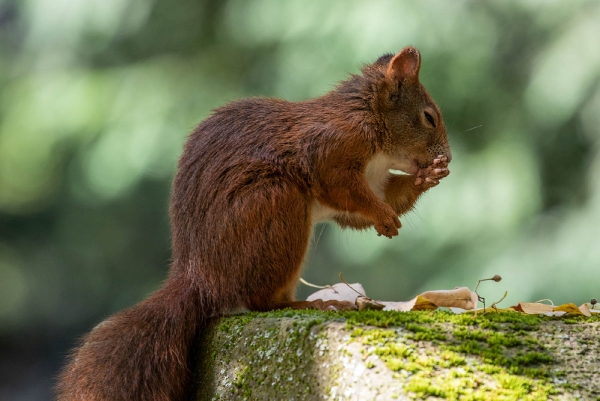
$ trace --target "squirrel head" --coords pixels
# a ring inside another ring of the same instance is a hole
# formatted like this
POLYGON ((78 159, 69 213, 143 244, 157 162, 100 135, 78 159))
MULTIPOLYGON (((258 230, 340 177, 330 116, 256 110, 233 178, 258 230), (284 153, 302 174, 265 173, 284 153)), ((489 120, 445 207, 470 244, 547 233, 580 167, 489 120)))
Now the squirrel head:
POLYGON ((380 150, 398 163, 398 169, 413 174, 421 167, 427 166, 439 155, 445 155, 450 162, 451 156, 445 127, 440 110, 419 80, 421 57, 419 51, 413 47, 406 47, 395 55, 388 54, 381 57, 373 64, 363 68, 363 77, 371 77, 371 87, 375 92, 371 100, 371 107, 377 117, 380 150))

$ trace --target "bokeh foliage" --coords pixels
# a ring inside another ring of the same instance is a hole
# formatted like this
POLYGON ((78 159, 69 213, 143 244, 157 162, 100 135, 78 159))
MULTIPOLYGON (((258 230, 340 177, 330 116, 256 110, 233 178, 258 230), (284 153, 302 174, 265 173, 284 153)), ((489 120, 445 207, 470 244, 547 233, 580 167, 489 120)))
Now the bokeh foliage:
MULTIPOLYGON (((583 302, 598 294, 600 195, 600 49, 600 3, 593 1, 359 1, 37 0, 0 0, 0 365, 0 399, 48 399, 51 378, 74 339, 109 314, 140 301, 165 278, 170 256, 167 205, 172 177, 186 134, 216 106, 246 96, 269 96, 298 101, 325 93, 338 81, 384 53, 415 44, 422 52, 421 79, 442 108, 454 156, 450 176, 421 200, 416 210, 404 218, 400 236, 392 240, 377 237, 374 231, 349 232, 328 224, 317 227, 303 277, 318 284, 335 283, 340 270, 348 281, 361 282, 370 296, 388 300, 405 300, 424 290, 474 285, 478 279, 500 273, 505 280, 482 290, 485 297, 495 301, 508 289, 507 303, 551 298, 556 302, 583 302)), ((302 287, 300 297, 311 291, 302 287)))

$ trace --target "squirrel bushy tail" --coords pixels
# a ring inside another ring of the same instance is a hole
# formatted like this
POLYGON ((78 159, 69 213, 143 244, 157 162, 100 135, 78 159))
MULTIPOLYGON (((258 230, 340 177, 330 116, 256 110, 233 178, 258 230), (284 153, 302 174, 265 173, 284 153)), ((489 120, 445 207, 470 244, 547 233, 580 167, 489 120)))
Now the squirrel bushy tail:
POLYGON ((81 346, 73 351, 67 366, 62 371, 57 388, 57 399, 73 401, 135 400, 146 401, 183 400, 189 397, 191 379, 190 364, 192 344, 199 331, 207 324, 207 318, 202 308, 198 290, 193 288, 182 276, 172 274, 161 288, 144 301, 111 317, 98 325, 82 339, 81 346))

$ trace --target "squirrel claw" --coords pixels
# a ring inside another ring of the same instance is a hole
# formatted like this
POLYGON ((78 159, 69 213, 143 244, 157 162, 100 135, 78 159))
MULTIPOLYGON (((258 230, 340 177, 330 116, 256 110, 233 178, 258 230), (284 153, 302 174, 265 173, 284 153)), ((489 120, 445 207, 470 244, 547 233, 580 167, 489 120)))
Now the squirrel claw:
POLYGON ((429 166, 420 169, 418 172, 414 182, 414 185, 418 186, 423 184, 430 188, 439 184, 439 180, 445 177, 450 173, 447 167, 448 165, 448 160, 446 156, 442 155, 438 155, 432 162, 429 166))

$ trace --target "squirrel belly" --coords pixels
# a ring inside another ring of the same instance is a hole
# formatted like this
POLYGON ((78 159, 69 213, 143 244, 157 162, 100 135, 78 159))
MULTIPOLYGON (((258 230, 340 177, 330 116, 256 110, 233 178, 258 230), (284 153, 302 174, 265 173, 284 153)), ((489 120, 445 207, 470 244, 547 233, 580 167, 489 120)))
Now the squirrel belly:
POLYGON ((449 174, 447 167, 451 157, 441 112, 419 81, 420 55, 416 49, 409 46, 396 55, 385 55, 322 97, 297 103, 261 98, 240 100, 221 107, 195 128, 185 144, 173 185, 170 206, 173 257, 169 275, 161 287, 146 300, 107 319, 85 336, 60 374, 57 389, 58 400, 106 401, 121 400, 175 401, 192 397, 193 345, 210 320, 241 307, 258 312, 280 308, 354 309, 355 304, 335 301, 295 301, 294 294, 315 223, 332 219, 343 227, 358 229, 374 227, 378 234, 393 238, 400 227, 399 216, 409 211, 421 195, 449 174), (392 175, 389 169, 401 170, 411 175, 392 175))
MULTIPOLYGON (((385 187, 392 175, 389 171, 393 169, 403 171, 410 170, 411 166, 409 162, 397 161, 382 153, 378 153, 371 158, 366 165, 364 174, 369 187, 374 194, 381 200, 385 200, 385 187)), ((323 222, 331 220, 338 216, 342 218, 361 218, 357 215, 351 216, 349 212, 342 211, 333 209, 322 204, 317 200, 314 200, 311 206, 311 221, 313 225, 323 222)))

